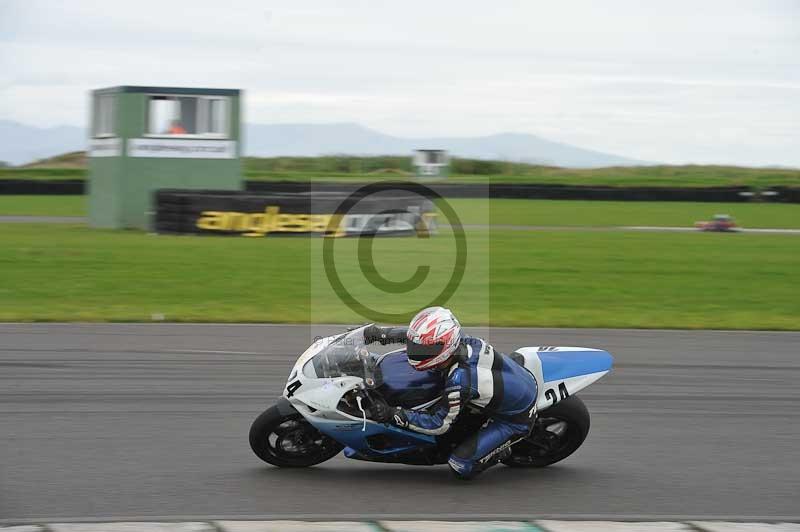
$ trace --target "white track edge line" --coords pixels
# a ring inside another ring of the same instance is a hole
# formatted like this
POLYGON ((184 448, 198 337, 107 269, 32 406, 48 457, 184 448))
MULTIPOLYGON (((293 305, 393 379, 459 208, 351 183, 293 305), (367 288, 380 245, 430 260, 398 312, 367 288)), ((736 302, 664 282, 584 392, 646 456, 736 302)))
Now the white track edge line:
POLYGON ((202 522, 255 520, 260 521, 292 520, 297 521, 381 521, 385 520, 406 521, 432 520, 437 521, 535 521, 539 520, 592 521, 650 522, 658 521, 677 522, 699 521, 752 522, 775 523, 781 522, 800 523, 800 515, 775 515, 771 516, 747 515, 721 515, 713 514, 705 515, 647 514, 424 514, 412 516, 404 514, 235 514, 212 516, 164 516, 160 515, 108 516, 5 518, 0 519, 0 525, 30 525, 56 523, 82 523, 149 522, 202 522))

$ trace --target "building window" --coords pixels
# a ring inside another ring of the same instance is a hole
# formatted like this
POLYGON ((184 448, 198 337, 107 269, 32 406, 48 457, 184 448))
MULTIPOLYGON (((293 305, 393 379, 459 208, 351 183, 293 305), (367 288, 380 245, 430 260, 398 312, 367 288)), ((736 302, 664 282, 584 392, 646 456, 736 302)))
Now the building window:
POLYGON ((225 135, 227 131, 228 115, 227 100, 219 98, 207 98, 202 100, 203 105, 201 105, 200 111, 208 116, 208 132, 214 134, 225 135))
POLYGON ((424 152, 425 156, 425 164, 429 164, 438 165, 445 163, 444 156, 444 152, 440 151, 428 151, 424 152))
POLYGON ((103 94, 95 96, 93 114, 92 137, 107 137, 114 136, 114 95, 110 94, 103 94))
POLYGON ((153 95, 148 98, 147 134, 154 136, 180 136, 221 138, 228 136, 229 113, 228 99, 223 97, 197 96, 165 96, 153 95))

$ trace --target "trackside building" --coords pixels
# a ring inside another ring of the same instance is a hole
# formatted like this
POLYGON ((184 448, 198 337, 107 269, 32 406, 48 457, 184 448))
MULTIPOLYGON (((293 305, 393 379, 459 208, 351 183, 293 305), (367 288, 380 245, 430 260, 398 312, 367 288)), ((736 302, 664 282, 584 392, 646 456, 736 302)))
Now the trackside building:
POLYGON ((240 133, 241 91, 237 89, 120 86, 96 90, 91 93, 91 108, 89 153, 89 221, 93 227, 150 229, 153 222, 153 196, 157 189, 197 189, 242 190, 241 137, 240 133))

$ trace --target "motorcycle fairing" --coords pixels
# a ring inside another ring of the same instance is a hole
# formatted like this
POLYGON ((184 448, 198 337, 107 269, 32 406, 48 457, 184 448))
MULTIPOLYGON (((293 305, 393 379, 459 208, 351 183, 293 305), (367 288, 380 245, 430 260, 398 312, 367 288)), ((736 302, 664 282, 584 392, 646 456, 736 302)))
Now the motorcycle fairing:
POLYGON ((362 422, 348 422, 340 420, 327 420, 316 418, 309 418, 310 422, 321 432, 335 439, 344 445, 361 454, 391 455, 419 449, 421 445, 435 445, 436 441, 434 437, 409 431, 390 425, 386 425, 367 420, 366 425, 362 422), (380 436, 383 444, 380 449, 370 444, 370 440, 374 440, 376 436, 380 436))
MULTIPOLYGON (((283 395, 301 415, 321 432, 337 440, 355 453, 372 459, 392 461, 392 457, 411 451, 418 451, 422 448, 435 446, 436 441, 434 437, 409 431, 390 425, 381 424, 352 415, 339 409, 338 404, 344 395, 363 384, 362 378, 351 376, 329 377, 317 377, 303 369, 308 362, 339 337, 334 336, 318 340, 300 356, 291 373, 283 395), (381 445, 375 445, 379 440, 381 445)), ((409 376, 418 378, 424 375, 403 375, 403 367, 398 364, 387 364, 384 375, 388 373, 389 383, 399 395, 399 388, 405 383, 415 384, 424 397, 433 387, 433 382, 421 381, 409 382, 409 376)), ((409 371, 415 371, 407 363, 403 354, 403 362, 409 371)), ((421 394, 412 394, 403 397, 412 400, 421 394)))
POLYGON ((539 385, 539 395, 537 400, 538 410, 544 410, 593 383, 609 372, 613 364, 613 358, 608 352, 597 349, 578 347, 567 347, 544 346, 540 347, 526 347, 515 350, 524 356, 524 366, 533 374, 539 385))
POLYGON ((568 347, 555 347, 546 351, 542 350, 536 351, 541 362, 544 382, 562 380, 573 377, 587 375, 610 370, 613 360, 607 352, 595 349, 568 347))
MULTIPOLYGON (((438 440, 432 436, 422 434, 356 417, 338 409, 338 403, 345 393, 362 385, 363 379, 359 377, 345 376, 319 378, 303 373, 304 365, 336 337, 330 337, 315 342, 301 355, 291 373, 284 396, 304 418, 322 432, 346 446, 345 456, 374 461, 410 463, 433 463, 424 456, 435 456, 438 440)), ((610 370, 613 360, 610 354, 602 350, 570 347, 526 347, 517 350, 523 357, 524 365, 534 376, 539 386, 538 409, 543 410, 594 382, 610 370)), ((422 375, 417 373, 401 374, 405 370, 416 371, 399 364, 388 363, 384 368, 384 379, 388 378, 393 389, 399 392, 405 381, 409 384, 422 375)), ((441 384, 430 381, 417 382, 417 392, 432 393, 441 384)), ((410 402, 416 402, 421 396, 413 394, 404 397, 410 402)), ((357 330, 349 334, 357 334, 357 330)))

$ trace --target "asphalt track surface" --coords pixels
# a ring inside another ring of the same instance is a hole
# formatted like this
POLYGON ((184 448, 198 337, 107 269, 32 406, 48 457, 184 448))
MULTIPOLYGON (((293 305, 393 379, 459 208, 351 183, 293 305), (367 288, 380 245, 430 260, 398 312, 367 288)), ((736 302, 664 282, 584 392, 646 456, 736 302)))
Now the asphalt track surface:
MULTIPOLYGON (((418 467, 357 462, 338 457, 321 466, 299 470, 277 469, 260 462, 248 447, 247 434, 252 419, 279 396, 293 361, 315 335, 341 330, 330 326, 119 324, 1 324, 0 329, 0 520, 98 519, 393 516, 398 517, 629 517, 798 519, 800 503, 800 358, 800 333, 523 329, 493 329, 488 337, 503 351, 522 345, 570 345, 602 347, 616 355, 615 371, 581 394, 592 415, 592 429, 582 449, 561 464, 540 470, 521 470, 498 466, 470 484, 452 479, 446 466, 418 467)), ((488 331, 472 328, 471 334, 485 335, 488 331)))

